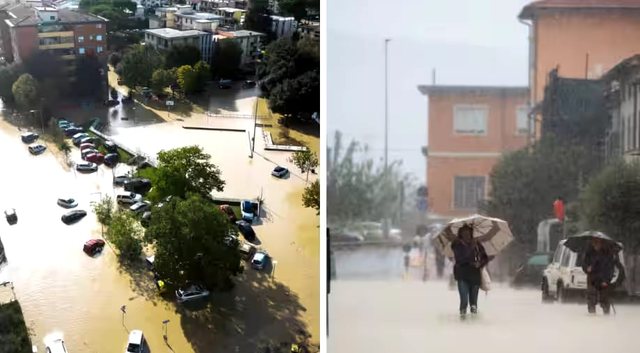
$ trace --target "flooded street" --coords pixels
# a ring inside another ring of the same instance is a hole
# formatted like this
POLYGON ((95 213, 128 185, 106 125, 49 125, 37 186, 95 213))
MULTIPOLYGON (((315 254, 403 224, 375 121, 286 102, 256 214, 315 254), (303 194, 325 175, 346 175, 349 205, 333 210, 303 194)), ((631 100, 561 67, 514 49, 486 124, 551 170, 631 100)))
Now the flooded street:
MULTIPOLYGON (((227 184, 221 197, 255 199, 262 194, 265 211, 261 224, 253 226, 262 245, 277 262, 273 276, 248 269, 236 282, 236 289, 227 293, 212 293, 210 309, 204 310, 186 310, 177 306, 171 294, 165 300, 158 295, 149 272, 140 268, 122 268, 112 250, 106 248, 101 256, 90 258, 81 251, 85 240, 101 237, 101 228, 88 204, 107 194, 115 196, 111 170, 101 165, 99 173, 81 174, 70 170, 48 150, 40 156, 31 156, 20 141, 18 129, 4 121, 0 123, 0 146, 5 153, 6 166, 15 166, 15 172, 5 172, 0 190, 3 196, 0 208, 16 208, 19 220, 17 225, 9 226, 3 219, 0 223, 0 232, 9 262, 0 272, 0 281, 14 281, 16 295, 22 306, 27 324, 31 328, 33 343, 43 352, 45 338, 52 334, 63 334, 69 352, 106 353, 123 351, 129 330, 142 329, 153 352, 254 352, 267 343, 292 342, 302 330, 310 332, 312 342, 319 342, 319 220, 314 210, 303 208, 301 198, 306 181, 287 160, 290 153, 264 152, 260 129, 254 159, 249 159, 248 134, 242 133, 182 129, 179 121, 162 122, 152 119, 138 119, 111 125, 115 140, 145 154, 154 155, 160 150, 195 144, 201 145, 219 167, 227 184), (86 218, 71 226, 64 225, 59 217, 67 211, 56 205, 56 198, 72 197, 79 201, 78 209, 89 211, 86 218), (286 165, 292 170, 291 177, 282 180, 271 177, 270 172, 276 164, 286 165), (167 326, 168 345, 163 339, 163 320, 170 320, 167 326), (119 309, 126 304, 125 316, 119 309)), ((253 120, 243 118, 227 120, 232 124, 251 124, 253 120)), ((252 105, 253 98, 240 98, 238 105, 252 105)), ((91 113, 79 111, 76 115, 90 117, 91 113)), ((73 159, 80 159, 76 148, 72 152, 73 159)), ((203 113, 200 124, 208 123, 203 113)))

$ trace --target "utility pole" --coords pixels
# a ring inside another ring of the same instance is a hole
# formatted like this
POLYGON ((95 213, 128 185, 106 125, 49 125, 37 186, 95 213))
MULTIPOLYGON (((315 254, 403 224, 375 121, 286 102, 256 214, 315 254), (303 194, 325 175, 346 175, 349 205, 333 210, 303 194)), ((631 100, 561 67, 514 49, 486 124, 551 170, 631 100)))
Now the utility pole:
MULTIPOLYGON (((250 158, 253 158, 254 151, 255 149, 255 145, 257 125, 257 116, 259 100, 259 96, 260 95, 256 94, 256 100, 254 110, 254 125, 252 141, 251 146, 251 151, 250 158)), ((257 71, 258 63, 256 60, 255 67, 254 80, 258 81, 257 80, 257 71)))
MULTIPOLYGON (((385 41, 384 76, 385 74, 384 83, 385 90, 384 105, 384 119, 385 123, 384 130, 384 170, 385 178, 388 177, 388 43, 392 40, 386 37, 385 41)), ((388 239, 389 235, 389 230, 390 226, 389 221, 388 211, 385 210, 385 218, 383 224, 383 234, 385 239, 388 239)))

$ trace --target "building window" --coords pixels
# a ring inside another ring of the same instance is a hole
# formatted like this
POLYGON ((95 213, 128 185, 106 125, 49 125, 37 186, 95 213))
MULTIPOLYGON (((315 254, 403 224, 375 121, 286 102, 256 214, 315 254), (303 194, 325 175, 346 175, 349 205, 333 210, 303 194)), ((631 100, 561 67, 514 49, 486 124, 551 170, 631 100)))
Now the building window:
POLYGON ((85 54, 85 48, 81 47, 78 49, 78 53, 82 55, 85 54))
POLYGON ((50 16, 50 21, 55 21, 56 20, 55 16, 50 16))
POLYGON ((100 28, 98 29, 102 28, 102 24, 96 24, 96 28, 100 28))
POLYGON ((483 200, 485 196, 485 176, 454 176, 454 209, 477 209, 479 201, 483 200))
POLYGON ((98 46, 96 50, 97 52, 98 53, 104 52, 102 51, 104 50, 102 46, 98 46))
POLYGON ((83 43, 84 41, 84 36, 80 36, 79 35, 78 40, 79 43, 83 43))
POLYGON ((528 134, 529 132, 528 106, 521 106, 517 108, 516 113, 516 130, 517 134, 528 134))
POLYGON ((97 35, 96 38, 97 41, 102 41, 103 37, 102 35, 97 35))
POLYGON ((468 106, 458 105, 454 107, 454 129, 455 133, 460 134, 483 135, 487 133, 487 124, 488 108, 481 106, 468 106))
POLYGON ((93 40, 94 39, 92 34, 91 36, 90 34, 90 38, 88 39, 93 40))

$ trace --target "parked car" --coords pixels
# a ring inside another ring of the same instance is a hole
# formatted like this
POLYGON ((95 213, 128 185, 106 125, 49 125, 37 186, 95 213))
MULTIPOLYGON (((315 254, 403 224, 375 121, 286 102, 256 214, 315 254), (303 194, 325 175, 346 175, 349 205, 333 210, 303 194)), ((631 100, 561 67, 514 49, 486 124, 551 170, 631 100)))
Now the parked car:
POLYGON ((99 164, 103 163, 104 161, 105 156, 101 153, 97 152, 99 153, 91 153, 85 156, 85 159, 86 161, 94 163, 99 164))
POLYGON ((79 146, 81 140, 87 137, 91 137, 86 133, 82 132, 74 135, 73 134, 72 141, 75 146, 79 146))
POLYGON ((252 241, 256 239, 256 234, 251 225, 251 224, 244 220, 240 220, 236 222, 239 231, 248 241, 252 241))
POLYGON ((252 88, 256 86, 256 82, 252 80, 245 80, 242 85, 243 88, 252 88))
POLYGON ((130 206, 129 210, 135 213, 136 214, 140 214, 145 212, 149 210, 152 204, 148 201, 141 201, 143 202, 138 202, 130 206))
POLYGON ((85 162, 87 163, 82 163, 76 164, 76 170, 80 172, 95 172, 99 169, 98 168, 97 164, 89 162, 85 162))
POLYGON ((239 247, 238 250, 242 258, 248 261, 253 259, 253 257, 257 250, 255 246, 251 244, 246 242, 242 242, 239 247))
POLYGON ((74 208, 78 205, 77 201, 72 198, 60 198, 57 200, 57 204, 62 207, 65 208, 74 208))
POLYGON ((222 212, 226 214, 228 218, 231 223, 235 223, 237 221, 237 217, 231 206, 224 204, 225 205, 220 205, 219 208, 222 212))
POLYGON ((254 254, 254 255, 251 262, 251 266, 255 269, 257 270, 261 270, 265 268, 269 258, 267 253, 263 251, 259 251, 254 254))
POLYGON ((120 102, 116 99, 110 99, 103 102, 104 106, 111 107, 117 106, 119 103, 120 102))
POLYGON ((144 352, 145 346, 145 340, 142 330, 132 330, 129 334, 126 351, 126 353, 140 353, 144 352))
POLYGON ((49 342, 46 347, 46 353, 68 353, 65 346, 64 342, 62 338, 58 338, 49 342))
MULTIPOLYGON (((115 176, 113 180, 113 184, 120 186, 120 185, 124 185, 124 183, 130 180, 131 180, 131 176, 127 175, 118 175, 120 176, 115 176)), ((106 157, 105 158, 106 160, 106 157)))
POLYGON ((527 285, 536 286, 536 287, 540 285, 540 279, 543 272, 551 261, 553 253, 537 253, 528 257, 526 261, 521 266, 516 269, 515 274, 512 281, 512 285, 517 286, 523 286, 527 285))
POLYGON ((36 141, 39 137, 38 133, 28 132, 26 133, 21 134, 21 139, 23 143, 30 144, 36 141))
POLYGON ((62 125, 68 125, 72 123, 65 119, 59 119, 58 118, 57 123, 59 127, 62 125))
POLYGON ((119 155, 116 153, 110 153, 104 156, 104 164, 108 166, 113 168, 114 167, 118 164, 119 160, 119 155))
POLYGON ((143 194, 147 193, 150 190, 152 186, 151 181, 147 179, 135 178, 124 183, 124 187, 125 191, 129 191, 138 193, 143 194))
POLYGON ((15 209, 12 208, 5 210, 5 216, 8 224, 10 225, 14 225, 17 223, 18 219, 15 209))
POLYGON ((142 216, 140 220, 142 226, 146 228, 147 227, 150 225, 151 217, 152 213, 149 211, 145 211, 142 216))
POLYGON ((34 145, 30 145, 28 148, 29 152, 33 155, 38 155, 42 153, 46 150, 46 146, 45 146, 41 144, 36 144, 34 145))
POLYGON ((239 247, 240 241, 237 236, 230 234, 226 236, 225 236, 223 240, 224 243, 229 247, 234 249, 239 247))
POLYGON ((337 231, 335 232, 331 232, 331 241, 334 242, 350 242, 354 243, 364 241, 364 237, 360 234, 355 233, 347 231, 337 231))
MULTIPOLYGON (((546 302, 556 300, 561 302, 565 302, 573 297, 585 295, 587 286, 586 275, 581 267, 584 255, 575 252, 564 246, 566 239, 564 239, 559 242, 551 262, 542 273, 542 281, 541 286, 542 300, 546 302)), ((623 285, 615 288, 615 296, 623 296, 627 293, 623 285)), ((624 257, 623 250, 620 250, 618 255, 624 267, 624 257)), ((614 273, 614 282, 619 274, 617 268, 614 273)))
POLYGON ((125 193, 121 193, 117 195, 116 196, 116 203, 120 205, 126 205, 130 206, 140 202, 143 200, 142 195, 131 192, 127 192, 125 193))
POLYGON ((103 145, 107 151, 113 153, 117 153, 118 147, 113 141, 110 140, 106 140, 103 145))
POLYGON ((241 207, 242 219, 248 222, 252 223, 255 216, 254 211, 254 206, 252 202, 248 200, 245 200, 241 202, 241 207))
POLYGON ((280 166, 276 166, 273 170, 271 174, 276 177, 281 178, 285 177, 289 172, 288 169, 280 166))
POLYGON ((76 126, 74 124, 68 121, 64 120, 62 121, 58 121, 58 127, 60 130, 64 130, 68 128, 76 126))
POLYGON ((163 202, 159 202, 156 206, 157 208, 161 208, 162 207, 166 204, 170 202, 174 198, 172 197, 174 196, 170 195, 166 197, 161 201, 163 202))
POLYGON ((196 284, 192 284, 184 288, 180 288, 176 290, 176 297, 178 302, 181 303, 198 299, 205 298, 209 296, 209 291, 202 286, 196 284))
POLYGON ((65 137, 69 137, 69 138, 78 133, 80 133, 84 131, 81 127, 71 126, 65 129, 64 128, 64 133, 65 137))
POLYGON ((79 145, 86 143, 91 143, 95 145, 96 145, 96 139, 94 137, 88 136, 79 140, 79 145))
POLYGON ((218 84, 218 88, 223 89, 228 89, 232 87, 232 81, 227 79, 221 79, 218 84))
POLYGON ((82 150, 81 153, 81 158, 84 160, 86 160, 86 157, 91 154, 95 154, 100 152, 96 149, 88 148, 89 149, 82 150))
POLYGON ((87 255, 93 256, 99 253, 103 250, 105 244, 104 240, 100 239, 92 239, 84 243, 83 250, 87 255))
POLYGON ((80 150, 83 151, 87 149, 95 149, 97 150, 96 146, 92 143, 82 143, 84 144, 80 144, 79 147, 80 150))
POLYGON ((64 214, 61 218, 62 222, 68 225, 69 224, 74 223, 80 220, 86 216, 87 212, 83 210, 74 210, 64 214))

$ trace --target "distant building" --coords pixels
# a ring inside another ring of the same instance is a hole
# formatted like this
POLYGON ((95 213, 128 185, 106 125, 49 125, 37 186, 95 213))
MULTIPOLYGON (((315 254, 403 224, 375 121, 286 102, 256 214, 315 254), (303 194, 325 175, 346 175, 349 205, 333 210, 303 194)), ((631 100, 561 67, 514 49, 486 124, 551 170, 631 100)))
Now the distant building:
POLYGON ((271 16, 272 22, 271 20, 272 26, 271 31, 277 38, 286 37, 290 37, 296 32, 297 28, 297 23, 293 17, 271 16))
POLYGON ((428 124, 428 147, 425 152, 427 157, 427 177, 430 211, 434 217, 444 218, 468 215, 477 212, 480 205, 488 197, 489 179, 492 168, 499 160, 503 153, 516 150, 526 146, 529 130, 528 109, 527 105, 528 91, 526 87, 440 86, 418 86, 419 91, 429 98, 428 124))
MULTIPOLYGON (((623 59, 640 52, 640 43, 637 39, 637 33, 640 33, 640 0, 544 0, 532 2, 523 8, 518 18, 529 26, 529 70, 530 104, 532 108, 543 101, 546 80, 550 71, 557 68, 559 76, 567 78, 597 79, 623 59)), ((536 123, 535 135, 540 136, 539 123, 536 123)))
POLYGON ((301 38, 309 38, 318 41, 320 40, 320 22, 314 21, 309 21, 303 20, 298 26, 298 30, 301 38))
POLYGON ((211 32, 215 32, 218 26, 224 22, 224 17, 210 13, 201 12, 197 12, 188 5, 178 5, 180 6, 165 8, 156 8, 154 16, 149 17, 149 26, 151 29, 162 28, 172 28, 180 30, 198 30, 211 32))
POLYGON ((197 9, 200 11, 210 11, 214 9, 221 8, 236 8, 236 1, 234 0, 203 0, 199 2, 197 9))
POLYGON ((244 18, 246 11, 241 9, 226 7, 219 7, 210 11, 219 16, 223 17, 223 21, 222 23, 226 26, 230 26, 232 27, 238 25, 242 25, 244 22, 244 18))
POLYGON ((87 55, 95 55, 105 63, 108 55, 106 26, 108 21, 100 17, 68 9, 58 9, 54 7, 31 7, 24 5, 17 5, 0 9, 0 18, 5 18, 0 24, 0 38, 2 38, 2 51, 9 60, 20 63, 37 50, 45 51, 59 56, 64 59, 73 59, 78 56, 87 55))
POLYGON ((168 28, 162 28, 160 29, 150 29, 145 31, 145 43, 154 47, 160 50, 168 50, 175 46, 182 46, 189 45, 197 47, 201 52, 201 59, 207 63, 211 62, 213 51, 212 33, 198 30, 188 30, 184 31, 168 28))
POLYGON ((226 32, 219 31, 220 35, 224 36, 227 40, 231 39, 237 42, 241 48, 243 52, 241 59, 241 65, 246 65, 255 61, 261 49, 263 40, 266 36, 265 34, 257 32, 245 30, 238 31, 226 32))

